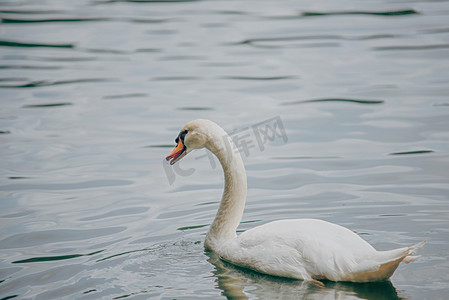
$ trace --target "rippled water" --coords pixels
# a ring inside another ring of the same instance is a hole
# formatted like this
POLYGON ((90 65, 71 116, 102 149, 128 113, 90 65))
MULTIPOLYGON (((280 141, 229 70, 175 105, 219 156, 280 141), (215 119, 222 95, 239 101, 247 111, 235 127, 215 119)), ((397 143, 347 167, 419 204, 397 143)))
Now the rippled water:
POLYGON ((0 2, 0 92, 2 103, 0 113, 1 189, 0 212, 0 299, 149 299, 217 298, 256 299, 445 299, 449 290, 449 229, 449 1, 206 1, 131 1, 107 0, 51 1, 8 0, 0 2), (188 155, 174 170, 161 162, 171 150, 174 139, 185 122, 199 117, 211 119, 243 138, 247 147, 242 148, 248 173, 249 190, 247 205, 240 231, 280 218, 320 218, 349 227, 379 249, 389 249, 428 240, 418 261, 400 267, 390 282, 367 284, 327 283, 324 289, 298 281, 269 277, 234 267, 203 251, 202 242, 221 195, 223 177, 217 162, 201 150, 188 155), (270 120, 280 122, 286 132, 259 143, 253 128, 270 120))

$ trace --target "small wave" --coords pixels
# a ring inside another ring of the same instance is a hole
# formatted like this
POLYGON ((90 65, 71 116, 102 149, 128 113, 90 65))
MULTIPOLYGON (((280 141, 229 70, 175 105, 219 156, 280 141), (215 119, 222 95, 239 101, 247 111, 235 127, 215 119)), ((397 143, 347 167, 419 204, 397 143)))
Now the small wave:
POLYGON ((308 40, 323 39, 341 39, 342 37, 343 36, 335 35, 307 35, 303 36, 294 36, 272 37, 267 37, 248 39, 238 42, 234 43, 232 43, 237 45, 240 44, 251 44, 259 42, 267 42, 288 41, 308 40))
POLYGON ((136 53, 151 53, 160 52, 163 50, 156 48, 140 48, 135 50, 136 53))
POLYGON ((179 55, 177 56, 167 56, 159 58, 160 61, 169 61, 186 60, 204 60, 207 58, 203 56, 187 55, 179 55))
POLYGON ((256 81, 260 80, 265 81, 276 80, 280 80, 289 79, 298 78, 297 76, 287 75, 288 76, 283 76, 265 77, 260 77, 242 76, 228 76, 220 77, 224 79, 243 80, 256 80, 256 81))
POLYGON ((449 32, 449 28, 437 28, 433 29, 423 30, 421 31, 425 34, 434 34, 447 33, 449 32))
POLYGON ((233 10, 218 10, 214 11, 215 14, 230 15, 249 15, 249 13, 248 12, 233 10))
POLYGON ((74 62, 93 61, 98 59, 95 57, 71 57, 73 56, 65 57, 47 57, 37 56, 17 55, 8 55, 4 56, 4 59, 13 60, 26 60, 41 61, 62 62, 74 62))
POLYGON ((149 34, 162 35, 166 35, 175 34, 179 31, 176 30, 168 29, 156 29, 152 30, 146 30, 145 33, 149 34))
POLYGON ((130 98, 143 97, 147 97, 148 95, 149 94, 141 93, 132 93, 128 94, 124 94, 114 95, 103 96, 103 99, 117 99, 130 98))
POLYGON ((110 20, 107 18, 57 18, 35 19, 29 19, 7 18, 1 18, 1 23, 40 23, 69 22, 94 22, 110 20))
POLYGON ((445 103, 437 103, 432 106, 448 106, 449 108, 449 102, 445 103))
POLYGON ((319 43, 312 43, 296 44, 276 45, 268 45, 256 44, 252 44, 253 47, 260 48, 274 49, 279 48, 313 48, 334 47, 341 47, 340 43, 332 42, 323 42, 319 43))
POLYGON ((99 259, 95 262, 99 262, 103 261, 117 257, 133 253, 146 251, 150 251, 152 249, 146 248, 145 249, 133 250, 120 253, 99 259))
POLYGON ((397 38, 401 37, 401 35, 387 34, 372 34, 374 35, 370 35, 355 37, 349 37, 344 39, 351 40, 365 40, 384 39, 397 38))
POLYGON ((350 11, 328 12, 304 12, 299 16, 304 17, 311 17, 324 16, 345 15, 363 15, 384 16, 388 17, 395 16, 399 16, 410 15, 419 14, 419 12, 413 9, 405 9, 407 10, 385 11, 350 11))
POLYGON ((189 76, 163 76, 159 77, 155 77, 150 80, 157 81, 178 81, 193 80, 197 80, 201 79, 199 77, 189 76))
POLYGON ((288 102, 281 103, 281 105, 292 105, 308 103, 321 102, 342 102, 349 103, 366 104, 370 104, 368 105, 375 104, 382 104, 386 101, 382 100, 366 100, 354 99, 334 98, 324 98, 322 99, 302 100, 298 101, 288 102))
POLYGON ((243 40, 238 42, 230 43, 227 45, 249 45, 253 47, 260 48, 307 48, 330 47, 339 47, 340 43, 333 41, 319 42, 298 43, 294 44, 290 42, 302 42, 318 40, 363 40, 384 38, 393 36, 385 34, 377 34, 379 35, 374 35, 358 37, 348 37, 337 35, 316 35, 294 36, 269 37, 257 38, 243 40))
MULTIPOLYGON (((328 35, 311 35, 291 36, 271 37, 267 37, 255 38, 243 40, 238 42, 230 43, 230 45, 251 45, 261 47, 270 47, 269 45, 260 45, 259 43, 283 42, 298 41, 321 40, 370 40, 377 39, 394 38, 399 37, 399 35, 387 34, 372 34, 374 35, 356 36, 328 35)), ((320 45, 326 45, 330 44, 333 45, 337 43, 314 43, 320 45)), ((313 45, 315 44, 304 44, 301 46, 313 45)), ((272 47, 276 46, 271 46, 272 47)))
POLYGON ((73 105, 72 103, 68 102, 64 103, 54 103, 44 104, 28 105, 24 105, 23 108, 42 108, 53 107, 68 106, 73 105))
POLYGON ((397 152, 391 153, 388 155, 407 155, 424 154, 432 153, 435 151, 431 150, 416 150, 414 151, 397 152))
POLYGON ((72 80, 50 81, 45 80, 37 81, 32 81, 24 84, 12 85, 0 85, 0 88, 33 88, 40 87, 57 85, 70 84, 87 83, 100 82, 111 81, 111 79, 99 78, 95 78, 91 79, 78 79, 72 80))
POLYGON ((74 48, 74 44, 47 44, 41 43, 21 42, 3 40, 0 40, 0 46, 7 47, 40 47, 59 48, 74 48))
POLYGON ((92 53, 109 54, 128 54, 129 52, 121 50, 111 49, 95 49, 91 48, 84 51, 92 53))
POLYGON ((91 256, 102 252, 105 250, 99 250, 94 252, 86 254, 72 254, 57 256, 37 257, 16 261, 11 262, 15 264, 22 263, 27 263, 42 262, 55 261, 71 259, 84 256, 91 256))
POLYGON ((449 48, 449 44, 434 44, 432 45, 419 45, 399 46, 391 46, 377 47, 373 48, 373 50, 380 51, 394 51, 396 50, 401 51, 406 50, 404 51, 424 50, 432 50, 443 49, 447 49, 449 48))
POLYGON ((0 65, 0 69, 21 69, 40 70, 51 70, 60 69, 63 67, 55 66, 41 66, 23 65, 0 65))
POLYGON ((63 11, 51 10, 0 10, 0 13, 5 14, 52 14, 63 13, 63 11))
POLYGON ((190 230, 195 229, 202 228, 207 226, 210 224, 205 224, 203 225, 196 225, 188 226, 177 228, 177 230, 182 231, 190 230))
POLYGON ((137 23, 147 23, 154 24, 165 23, 171 21, 168 19, 129 19, 130 22, 137 23))

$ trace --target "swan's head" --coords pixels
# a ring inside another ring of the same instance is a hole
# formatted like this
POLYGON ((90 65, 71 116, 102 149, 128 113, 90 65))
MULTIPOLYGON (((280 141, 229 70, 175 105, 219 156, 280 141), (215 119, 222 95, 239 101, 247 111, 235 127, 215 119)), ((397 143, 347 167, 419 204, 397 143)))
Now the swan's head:
POLYGON ((218 125, 213 122, 209 120, 202 119, 198 119, 189 122, 182 127, 178 136, 175 140, 175 142, 177 145, 174 149, 166 158, 167 161, 171 160, 170 163, 172 165, 178 161, 191 151, 197 149, 207 147, 213 135, 213 131, 222 130, 218 125))

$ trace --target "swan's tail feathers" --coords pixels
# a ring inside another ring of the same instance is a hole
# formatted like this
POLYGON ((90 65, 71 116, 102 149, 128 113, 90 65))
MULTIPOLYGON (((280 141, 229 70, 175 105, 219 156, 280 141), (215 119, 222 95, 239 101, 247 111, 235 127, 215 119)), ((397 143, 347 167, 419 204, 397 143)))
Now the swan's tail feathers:
POLYGON ((416 256, 410 255, 413 254, 414 254, 415 250, 421 248, 425 245, 426 241, 425 240, 408 248, 406 252, 408 253, 403 259, 402 261, 407 264, 414 261, 420 257, 420 255, 416 256))
POLYGON ((374 264, 368 267, 364 266, 361 270, 356 271, 349 276, 342 278, 345 280, 359 282, 377 281, 386 280, 390 278, 398 267, 401 262, 409 263, 416 260, 420 256, 413 256, 415 250, 420 248, 424 246, 425 242, 424 241, 410 247, 406 247, 387 251, 377 251, 377 257, 373 260, 374 264))
POLYGON ((419 257, 417 256, 413 256, 416 250, 422 247, 423 247, 426 242, 427 241, 423 241, 421 242, 416 244, 412 246, 386 251, 379 251, 379 256, 378 258, 380 262, 385 263, 398 260, 403 261, 407 263, 411 262, 417 259, 419 257))
POLYGON ((403 257, 405 258, 401 261, 408 264, 409 263, 414 261, 420 257, 422 256, 419 255, 417 256, 409 256, 403 257))
POLYGON ((421 248, 426 244, 426 240, 422 241, 421 242, 414 245, 410 247, 409 246, 409 250, 413 251, 417 249, 421 248))

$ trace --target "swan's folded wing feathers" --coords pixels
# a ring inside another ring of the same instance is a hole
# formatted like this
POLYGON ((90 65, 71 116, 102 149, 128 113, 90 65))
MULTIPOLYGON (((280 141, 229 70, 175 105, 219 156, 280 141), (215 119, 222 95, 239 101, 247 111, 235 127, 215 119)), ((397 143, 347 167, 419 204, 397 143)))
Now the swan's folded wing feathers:
POLYGON ((271 226, 267 226, 263 225, 244 232, 234 240, 224 245, 219 251, 222 258, 237 265, 255 270, 259 272, 277 276, 308 280, 312 280, 303 263, 302 258, 296 249, 288 243, 283 242, 282 236, 286 238, 286 234, 280 236, 278 232, 271 226))
POLYGON ((388 279, 393 273, 401 261, 409 262, 416 258, 408 256, 417 248, 421 247, 422 243, 409 247, 386 251, 377 251, 369 244, 349 229, 338 225, 315 219, 298 219, 277 221, 258 226, 243 233, 236 238, 224 244, 219 253, 224 259, 238 265, 271 275, 307 280, 318 279, 327 279, 335 281, 371 281, 388 279))
POLYGON ((318 238, 313 239, 311 238, 301 250, 303 258, 307 263, 306 265, 309 273, 312 274, 313 278, 320 279, 326 278, 327 279, 337 281, 343 276, 354 271, 359 264, 360 257, 350 249, 350 245, 337 243, 332 240, 325 240, 318 238))
POLYGON ((319 220, 308 219, 288 220, 277 221, 256 227, 241 234, 237 239, 226 246, 227 250, 223 249, 223 257, 241 266, 249 266, 261 272, 276 275, 309 280, 313 278, 327 278, 333 280, 337 280, 342 276, 355 269, 362 253, 376 251, 370 245, 361 239, 351 231, 343 227, 319 220), (289 276, 284 274, 294 274, 289 276))

